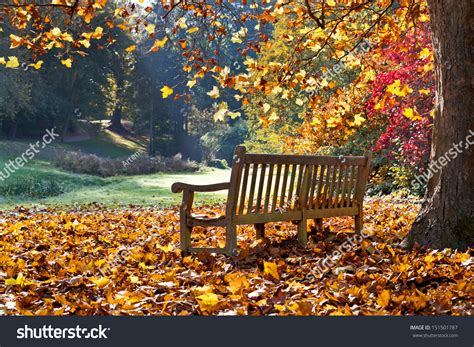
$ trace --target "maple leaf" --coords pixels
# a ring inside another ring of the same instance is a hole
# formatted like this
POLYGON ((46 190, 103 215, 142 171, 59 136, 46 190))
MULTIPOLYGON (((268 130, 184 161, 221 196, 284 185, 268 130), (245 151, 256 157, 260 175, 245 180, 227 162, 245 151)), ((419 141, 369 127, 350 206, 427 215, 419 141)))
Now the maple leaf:
POLYGON ((387 92, 399 96, 405 96, 413 91, 408 85, 405 85, 401 86, 401 83, 399 79, 397 79, 391 84, 387 87, 387 92))
POLYGON ((19 36, 12 34, 9 35, 11 43, 10 48, 13 49, 19 47, 22 43, 23 42, 23 38, 19 37, 19 36))
POLYGON ((102 277, 100 278, 91 278, 90 280, 99 288, 103 288, 108 284, 110 283, 110 279, 106 277, 102 277))
POLYGON ((67 68, 71 68, 72 66, 72 59, 70 58, 68 58, 64 60, 61 60, 61 64, 66 66, 67 68))
POLYGON ((219 296, 214 293, 206 293, 197 297, 196 298, 201 309, 202 310, 208 312, 213 312, 217 307, 219 303, 219 296))
POLYGON ((274 262, 270 262, 264 261, 264 273, 269 275, 278 280, 280 279, 280 276, 278 272, 278 268, 276 263, 274 262))
POLYGON ((391 297, 391 291, 387 289, 383 289, 379 294, 376 300, 377 304, 382 307, 386 307, 389 305, 391 297))
POLYGON ((191 88, 196 84, 196 80, 192 79, 194 80, 189 80, 186 84, 187 87, 191 88))
POLYGON ((213 89, 209 92, 207 92, 207 96, 208 95, 212 98, 214 99, 219 98, 220 94, 219 90, 217 86, 213 86, 213 89))
POLYGON ((411 108, 405 108, 403 111, 403 115, 409 119, 413 121, 416 121, 424 119, 416 112, 411 108))
POLYGON ((166 36, 164 38, 160 40, 156 39, 154 42, 153 46, 150 48, 148 52, 157 52, 160 48, 164 48, 165 45, 167 41, 168 40, 166 36))
POLYGON ((132 45, 128 47, 125 49, 125 51, 130 53, 131 52, 135 51, 137 48, 137 46, 136 45, 132 45))
POLYGON ((424 49, 420 51, 419 56, 421 59, 425 59, 425 58, 433 56, 432 55, 432 53, 429 48, 424 48, 424 49))
POLYGON ((20 65, 17 57, 13 56, 9 56, 8 59, 8 60, 5 65, 8 68, 16 68, 20 65))
POLYGON ((37 62, 33 64, 29 64, 29 66, 30 66, 37 70, 41 68, 44 62, 41 60, 37 61, 37 62))
POLYGON ((160 90, 162 93, 162 98, 167 98, 171 95, 172 95, 174 91, 173 90, 173 89, 165 85, 166 86, 163 86, 160 90))
POLYGON ((199 30, 199 28, 197 27, 191 27, 193 28, 189 28, 187 31, 188 34, 192 34, 198 32, 199 30))

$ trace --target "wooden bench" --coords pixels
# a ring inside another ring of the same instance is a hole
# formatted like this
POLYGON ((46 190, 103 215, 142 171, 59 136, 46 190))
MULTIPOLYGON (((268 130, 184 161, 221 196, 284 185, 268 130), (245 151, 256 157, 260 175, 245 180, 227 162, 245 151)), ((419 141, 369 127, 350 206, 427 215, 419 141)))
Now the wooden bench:
POLYGON ((239 145, 235 151, 232 167, 230 182, 207 185, 193 185, 182 183, 174 183, 171 188, 174 193, 183 192, 183 199, 180 210, 180 233, 181 248, 184 254, 195 252, 206 252, 224 253, 230 256, 238 254, 236 225, 255 224, 257 238, 264 237, 265 223, 284 221, 294 221, 298 226, 298 241, 302 244, 307 243, 307 219, 313 219, 317 227, 321 228, 323 218, 338 216, 354 216, 356 233, 361 231, 363 220, 363 200, 368 177, 371 153, 367 152, 365 156, 324 156, 256 154, 246 153, 245 147, 239 145), (210 192, 228 189, 225 216, 214 217, 196 216, 192 214, 192 206, 195 192, 210 192), (215 227, 226 227, 226 248, 191 248, 191 232, 194 226, 215 227))

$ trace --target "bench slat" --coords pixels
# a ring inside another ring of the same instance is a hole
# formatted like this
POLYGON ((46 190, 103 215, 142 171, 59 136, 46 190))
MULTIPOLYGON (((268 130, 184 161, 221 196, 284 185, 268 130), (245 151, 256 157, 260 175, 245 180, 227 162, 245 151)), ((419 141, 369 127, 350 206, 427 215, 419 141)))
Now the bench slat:
POLYGON ((348 172, 350 167, 346 165, 344 165, 344 173, 342 181, 341 192, 341 199, 339 205, 339 207, 344 207, 345 203, 346 196, 346 192, 348 177, 348 172))
POLYGON ((288 192, 288 199, 286 205, 285 204, 286 209, 290 210, 292 207, 293 191, 295 180, 297 168, 297 166, 296 164, 292 164, 292 169, 289 187, 288 192))
POLYGON ((333 206, 334 199, 333 199, 335 194, 334 193, 336 182, 335 182, 337 178, 338 172, 338 166, 334 164, 331 176, 330 185, 327 199, 327 203, 326 208, 332 208, 333 206))
POLYGON ((331 166, 328 165, 327 169, 325 182, 323 195, 322 196, 321 208, 326 208, 327 206, 327 198, 328 192, 330 185, 330 180, 332 176, 332 171, 333 173, 334 166, 331 165, 331 166))
POLYGON ((294 208, 296 208, 296 206, 300 206, 301 202, 302 202, 303 198, 301 195, 303 186, 303 175, 306 169, 307 165, 299 165, 299 168, 298 179, 296 183, 295 197, 295 201, 293 207, 294 208))
POLYGON ((341 197, 342 195, 341 188, 342 178, 344 174, 344 171, 345 165, 339 165, 338 179, 337 181, 334 206, 336 208, 340 206, 341 197))
POLYGON ((326 165, 321 165, 320 167, 320 171, 318 185, 317 192, 316 194, 314 208, 316 209, 320 208, 320 199, 322 192, 324 181, 324 177, 325 173, 328 169, 328 166, 326 165))
POLYGON ((285 201, 287 184, 289 172, 289 169, 290 165, 288 164, 284 164, 285 168, 283 178, 283 182, 281 190, 281 194, 280 198, 279 207, 280 210, 284 209, 288 209, 286 207, 286 203, 285 201))
POLYGON ((362 166, 366 164, 367 158, 363 156, 318 156, 302 155, 260 154, 245 154, 245 161, 249 163, 270 164, 285 164, 310 165, 320 165, 324 164, 329 165, 338 165, 344 163, 348 165, 358 165, 362 166))
POLYGON ((252 213, 253 205, 253 201, 255 189, 257 173, 259 164, 253 164, 253 170, 252 174, 251 185, 249 195, 248 205, 247 214, 250 213, 252 213))
POLYGON ((314 193, 316 188, 317 180, 318 169, 319 167, 318 165, 314 165, 313 167, 312 165, 312 176, 310 179, 310 185, 309 200, 307 206, 308 209, 311 209, 313 207, 314 203, 314 193))
POLYGON ((260 208, 264 206, 261 206, 262 201, 263 189, 264 189, 265 173, 267 164, 262 164, 260 174, 258 188, 257 196, 257 200, 255 209, 255 213, 260 213, 260 208))
POLYGON ((272 188, 272 181, 273 177, 274 165, 272 164, 269 165, 269 170, 266 188, 266 190, 264 202, 264 207, 263 209, 264 213, 268 213, 268 211, 270 200, 270 196, 272 188))
POLYGON ((282 166, 281 164, 277 164, 277 170, 276 174, 274 187, 273 192, 273 198, 272 202, 271 209, 270 211, 273 213, 275 211, 277 203, 279 188, 280 177, 282 168, 282 166))
POLYGON ((356 166, 352 166, 351 169, 351 176, 348 194, 348 198, 349 197, 347 206, 350 207, 354 206, 354 198, 355 184, 357 171, 357 167, 356 166))
POLYGON ((247 189, 247 185, 250 168, 250 164, 246 163, 244 164, 243 177, 243 178, 240 196, 238 214, 243 214, 245 205, 245 200, 247 189))

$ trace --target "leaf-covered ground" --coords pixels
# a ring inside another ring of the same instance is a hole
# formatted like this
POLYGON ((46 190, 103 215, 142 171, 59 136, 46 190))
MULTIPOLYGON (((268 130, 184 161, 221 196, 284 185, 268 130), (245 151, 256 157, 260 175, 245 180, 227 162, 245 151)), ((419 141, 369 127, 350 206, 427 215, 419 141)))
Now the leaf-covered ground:
MULTIPOLYGON (((238 258, 207 254, 182 258, 179 250, 178 209, 135 208, 111 210, 92 205, 89 209, 64 212, 53 210, 38 211, 22 209, 0 213, 0 314, 45 315, 180 315, 204 314, 239 315, 384 315, 413 314, 426 315, 443 314, 462 315, 471 314, 472 296, 473 260, 468 252, 421 250, 405 251, 400 245, 418 211, 418 205, 405 201, 374 199, 368 202, 365 209, 365 230, 369 236, 355 240, 351 218, 336 218, 325 220, 325 230, 319 231, 311 227, 308 247, 301 247, 295 241, 297 228, 291 223, 268 224, 266 239, 256 241, 253 226, 239 227, 239 244, 241 252, 238 258)), ((197 228, 194 233, 196 245, 223 245, 224 233, 222 229, 205 230, 197 228)), ((202 207, 201 212, 218 213, 220 208, 202 207)))

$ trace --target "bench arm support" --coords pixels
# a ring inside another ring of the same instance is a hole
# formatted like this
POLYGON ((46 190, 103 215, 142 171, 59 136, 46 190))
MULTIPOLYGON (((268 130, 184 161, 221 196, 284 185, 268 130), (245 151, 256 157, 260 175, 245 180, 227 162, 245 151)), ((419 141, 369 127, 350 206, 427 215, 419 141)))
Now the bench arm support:
POLYGON ((206 185, 195 185, 178 182, 177 183, 172 184, 171 189, 173 193, 179 193, 183 191, 198 192, 211 192, 228 189, 230 188, 230 182, 206 185))

